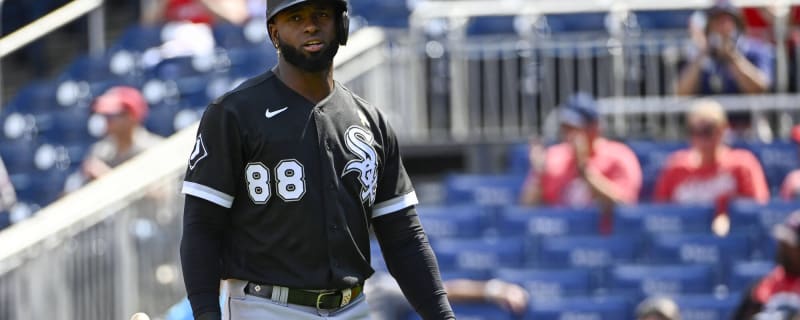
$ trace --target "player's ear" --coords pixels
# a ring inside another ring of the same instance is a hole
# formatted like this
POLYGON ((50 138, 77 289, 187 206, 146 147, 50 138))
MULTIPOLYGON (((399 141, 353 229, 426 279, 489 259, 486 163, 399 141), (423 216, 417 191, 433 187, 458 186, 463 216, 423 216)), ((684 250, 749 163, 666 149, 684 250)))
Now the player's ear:
POLYGON ((273 23, 269 22, 268 21, 267 28, 268 34, 275 48, 278 48, 278 38, 279 40, 278 32, 276 27, 273 23))

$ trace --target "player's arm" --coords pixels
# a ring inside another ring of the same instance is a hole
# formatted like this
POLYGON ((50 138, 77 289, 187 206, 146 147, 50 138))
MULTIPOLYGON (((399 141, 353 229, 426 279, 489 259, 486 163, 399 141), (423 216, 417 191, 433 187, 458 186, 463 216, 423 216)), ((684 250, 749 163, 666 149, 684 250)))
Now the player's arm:
POLYGON ((208 201, 192 196, 186 196, 184 211, 184 228, 181 242, 180 253, 185 285, 194 315, 199 319, 220 319, 221 313, 219 305, 219 283, 221 276, 221 254, 223 233, 227 215, 226 209, 208 201))
POLYGON ((373 225, 376 236, 380 244, 388 270, 397 281, 405 296, 414 309, 424 319, 456 319, 447 298, 441 279, 436 258, 430 246, 414 207, 412 206, 390 214, 383 215, 373 219, 373 225))

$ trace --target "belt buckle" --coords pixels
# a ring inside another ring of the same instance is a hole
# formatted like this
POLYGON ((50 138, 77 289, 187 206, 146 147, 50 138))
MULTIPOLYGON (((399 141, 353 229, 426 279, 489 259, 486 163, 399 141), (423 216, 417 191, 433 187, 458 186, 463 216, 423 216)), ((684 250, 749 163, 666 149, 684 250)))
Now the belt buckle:
POLYGON ((322 292, 317 296, 315 308, 319 310, 324 309, 320 307, 320 306, 322 298, 326 296, 337 294, 337 291, 330 291, 326 292, 322 292))

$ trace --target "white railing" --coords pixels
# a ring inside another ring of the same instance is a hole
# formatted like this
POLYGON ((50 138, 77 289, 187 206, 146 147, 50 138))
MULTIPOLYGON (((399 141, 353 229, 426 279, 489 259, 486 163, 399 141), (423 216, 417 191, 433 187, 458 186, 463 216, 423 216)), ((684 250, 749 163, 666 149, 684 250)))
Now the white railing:
MULTIPOLYGON (((610 96, 671 95, 674 82, 678 74, 678 60, 689 39, 687 34, 669 38, 650 38, 645 34, 634 36, 628 33, 627 20, 630 12, 652 10, 703 9, 712 5, 714 0, 686 0, 664 1, 633 0, 569 1, 554 0, 512 1, 461 0, 457 1, 424 1, 417 4, 410 18, 410 77, 407 82, 413 84, 410 95, 414 100, 408 107, 414 123, 424 124, 421 130, 412 132, 414 139, 424 141, 443 136, 456 141, 470 141, 491 138, 517 138, 540 132, 543 119, 560 99, 579 89, 585 89, 601 97, 610 96), (607 35, 586 39, 543 37, 534 30, 534 23, 543 15, 576 12, 608 12, 607 35), (524 29, 513 39, 480 39, 466 36, 466 27, 470 18, 486 16, 516 16, 529 23, 527 35, 524 29), (556 48, 568 48, 579 53, 550 58, 540 53, 556 48), (447 25, 442 36, 430 36, 428 29, 437 23, 447 25), (653 46, 654 52, 647 52, 648 43, 665 42, 671 42, 667 49, 653 46)), ((733 0, 734 5, 753 7, 778 6, 774 33, 779 40, 787 33, 786 22, 789 5, 800 5, 800 0, 733 0)), ((787 56, 783 41, 776 41, 776 90, 783 93, 789 88, 787 56)), ((623 117, 614 121, 617 131, 625 131, 623 117)))
MULTIPOLYGON (((105 17, 102 9, 104 0, 75 0, 4 37, 0 39, 0 74, 2 74, 2 59, 8 55, 33 42, 63 26, 88 14, 88 32, 89 51, 93 54, 102 54, 105 49, 105 17)), ((0 77, 0 106, 3 106, 3 88, 2 77, 0 77)), ((0 10, 2 10, 3 1, 0 1, 0 10)))

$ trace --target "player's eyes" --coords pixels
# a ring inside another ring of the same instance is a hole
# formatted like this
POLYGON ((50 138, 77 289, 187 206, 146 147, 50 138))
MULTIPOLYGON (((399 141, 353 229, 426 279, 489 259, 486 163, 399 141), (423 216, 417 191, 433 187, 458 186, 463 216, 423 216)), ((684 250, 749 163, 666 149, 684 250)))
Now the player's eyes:
POLYGON ((292 15, 291 17, 290 15, 290 20, 293 21, 297 22, 298 21, 302 20, 302 17, 299 15, 292 15))

